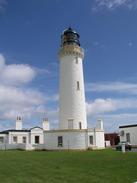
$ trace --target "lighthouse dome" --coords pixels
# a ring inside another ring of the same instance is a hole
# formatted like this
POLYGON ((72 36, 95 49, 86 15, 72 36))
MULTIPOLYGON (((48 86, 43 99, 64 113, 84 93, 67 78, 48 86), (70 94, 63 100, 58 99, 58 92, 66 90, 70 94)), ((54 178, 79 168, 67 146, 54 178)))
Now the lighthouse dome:
POLYGON ((65 46, 66 45, 74 45, 72 44, 79 46, 80 46, 80 44, 79 37, 80 37, 78 33, 70 27, 68 29, 64 30, 61 36, 61 47, 65 46))

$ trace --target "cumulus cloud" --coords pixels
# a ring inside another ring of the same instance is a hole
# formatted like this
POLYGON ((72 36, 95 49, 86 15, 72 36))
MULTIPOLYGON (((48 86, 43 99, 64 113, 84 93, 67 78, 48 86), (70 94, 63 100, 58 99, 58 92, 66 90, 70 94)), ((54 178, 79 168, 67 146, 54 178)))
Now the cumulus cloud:
POLYGON ((87 103, 86 106, 87 111, 87 115, 92 115, 101 113, 108 112, 116 110, 115 106, 112 100, 110 99, 96 99, 96 100, 90 103, 87 103))
POLYGON ((36 75, 36 71, 31 66, 23 64, 12 64, 8 65, 5 63, 5 59, 3 55, 1 53, 0 56, 0 82, 10 84, 18 84, 27 83, 34 79, 34 78, 36 75))
POLYGON ((98 98, 100 99, 96 99, 92 102, 88 102, 86 105, 87 110, 87 114, 88 116, 92 116, 98 114, 102 114, 110 112, 117 111, 121 109, 123 110, 128 109, 137 109, 137 99, 135 98, 128 98, 120 99, 122 98, 118 99, 104 99, 98 98))
POLYGON ((126 94, 137 95, 137 85, 136 83, 120 82, 101 82, 99 83, 87 83, 86 86, 86 91, 88 92, 92 91, 90 92, 113 92, 126 94))
POLYGON ((4 120, 9 119, 7 120, 15 119, 17 115, 21 115, 22 117, 29 118, 33 116, 39 116, 42 114, 46 113, 47 109, 45 108, 45 104, 49 101, 54 101, 58 100, 58 95, 49 96, 45 93, 43 93, 34 88, 33 89, 29 87, 29 85, 25 86, 27 82, 28 84, 37 76, 37 72, 38 74, 36 67, 35 69, 29 65, 21 64, 13 64, 7 65, 6 62, 5 58, 1 53, 0 55, 0 120, 4 120))
POLYGON ((113 10, 119 7, 124 7, 129 9, 129 10, 133 9, 137 9, 137 0, 96 0, 94 1, 95 3, 95 7, 94 5, 93 10, 98 10, 104 8, 106 8, 110 10, 113 10))

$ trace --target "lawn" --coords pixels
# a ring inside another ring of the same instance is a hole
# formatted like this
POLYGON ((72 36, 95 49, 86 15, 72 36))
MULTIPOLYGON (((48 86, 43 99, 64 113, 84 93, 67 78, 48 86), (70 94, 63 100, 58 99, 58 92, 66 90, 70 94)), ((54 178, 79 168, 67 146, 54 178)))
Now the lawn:
POLYGON ((25 151, 0 151, 0 183, 132 183, 137 181, 137 153, 129 152, 123 155, 121 152, 117 152, 113 150, 103 150, 99 151, 74 152, 57 152, 35 151, 31 152, 25 151))

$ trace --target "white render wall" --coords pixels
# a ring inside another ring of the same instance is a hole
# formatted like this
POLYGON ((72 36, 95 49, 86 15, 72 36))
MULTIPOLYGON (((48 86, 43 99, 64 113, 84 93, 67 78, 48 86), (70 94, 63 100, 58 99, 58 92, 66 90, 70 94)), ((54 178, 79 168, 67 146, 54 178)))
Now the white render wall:
POLYGON ((27 132, 9 132, 8 139, 9 142, 7 143, 12 144, 17 144, 14 142, 13 141, 13 137, 16 136, 17 138, 17 143, 20 143, 20 144, 23 143, 23 137, 26 137, 26 143, 29 143, 29 133, 27 132))
POLYGON ((137 147, 137 127, 129 127, 127 128, 119 128, 119 132, 124 131, 124 135, 122 137, 120 134, 120 142, 126 141, 126 133, 129 133, 130 135, 130 141, 131 145, 136 145, 137 147))
POLYGON ((58 150, 65 149, 63 150, 76 149, 86 149, 87 146, 86 145, 85 132, 64 132, 59 131, 55 132, 46 132, 45 135, 45 148, 49 150, 58 150), (63 147, 58 147, 58 136, 62 136, 63 138, 63 147))
POLYGON ((59 99, 60 104, 59 109, 60 107, 59 118, 59 129, 68 129, 68 120, 73 120, 73 125, 72 129, 79 129, 79 122, 83 123, 82 124, 82 129, 87 129, 87 121, 86 116, 85 99, 84 83, 83 72, 83 63, 82 58, 78 57, 78 63, 76 63, 76 56, 74 55, 65 55, 60 58, 60 92, 59 90, 60 97, 60 101, 59 99), (77 90, 77 81, 79 81, 80 90, 77 90))
POLYGON ((91 129, 92 130, 60 130, 48 131, 46 132, 45 130, 45 137, 44 135, 45 141, 45 149, 50 150, 70 150, 68 149, 75 150, 85 150, 91 147, 96 147, 96 149, 102 149, 105 147, 104 140, 104 131, 95 131, 91 129), (58 136, 62 136, 63 138, 63 145, 62 147, 58 147, 58 136), (93 144, 91 145, 89 141, 89 136, 93 135, 93 144))
POLYGON ((99 148, 105 148, 104 134, 104 132, 102 131, 96 131, 95 134, 96 146, 99 148))

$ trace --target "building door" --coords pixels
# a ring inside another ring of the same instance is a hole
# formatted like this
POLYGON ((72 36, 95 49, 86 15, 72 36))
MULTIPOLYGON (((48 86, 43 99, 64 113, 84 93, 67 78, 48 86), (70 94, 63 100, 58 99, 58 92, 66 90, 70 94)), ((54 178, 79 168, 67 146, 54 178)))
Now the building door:
POLYGON ((63 145, 63 137, 62 136, 58 136, 58 147, 62 147, 63 145))
POLYGON ((89 136, 89 144, 92 145, 93 145, 93 136, 91 136, 93 135, 89 136))
POLYGON ((35 144, 39 144, 39 136, 35 136, 35 144))
POLYGON ((130 143, 130 133, 126 133, 126 141, 130 143))

